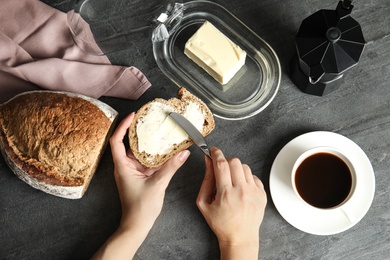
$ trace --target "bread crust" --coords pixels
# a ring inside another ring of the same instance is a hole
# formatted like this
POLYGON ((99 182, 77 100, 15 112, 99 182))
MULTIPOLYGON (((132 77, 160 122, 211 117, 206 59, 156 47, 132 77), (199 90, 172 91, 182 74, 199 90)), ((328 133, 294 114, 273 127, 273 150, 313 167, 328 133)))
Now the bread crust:
POLYGON ((112 132, 118 113, 107 105, 97 100, 81 95, 65 92, 41 91, 31 91, 19 95, 0 106, 0 148, 9 166, 18 177, 33 187, 57 196, 74 199, 81 198, 86 190, 92 177, 95 172, 104 149, 107 145, 109 136, 112 132))
POLYGON ((207 136, 215 127, 215 121, 212 113, 205 103, 197 97, 192 94, 184 88, 180 88, 177 93, 177 98, 172 98, 168 100, 157 98, 145 104, 136 112, 135 117, 129 129, 129 139, 131 151, 141 164, 147 167, 158 167, 165 163, 168 160, 180 152, 190 147, 194 142, 189 138, 181 143, 174 145, 167 151, 163 154, 152 155, 143 151, 139 151, 138 148, 137 125, 143 117, 147 114, 152 103, 157 102, 171 106, 177 113, 183 114, 188 104, 192 102, 198 104, 204 117, 204 124, 201 132, 203 136, 207 136))

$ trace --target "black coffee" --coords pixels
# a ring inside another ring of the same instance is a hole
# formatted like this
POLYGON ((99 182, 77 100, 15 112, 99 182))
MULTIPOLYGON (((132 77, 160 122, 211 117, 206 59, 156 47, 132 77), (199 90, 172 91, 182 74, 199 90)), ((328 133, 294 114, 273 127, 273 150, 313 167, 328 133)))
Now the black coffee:
POLYGON ((350 170, 344 161, 338 157, 332 154, 324 152, 325 153, 317 153, 310 156, 302 162, 296 171, 295 180, 295 184, 298 192, 303 199, 309 204, 315 207, 322 208, 330 208, 338 205, 344 201, 350 193, 352 186, 352 179, 350 170))

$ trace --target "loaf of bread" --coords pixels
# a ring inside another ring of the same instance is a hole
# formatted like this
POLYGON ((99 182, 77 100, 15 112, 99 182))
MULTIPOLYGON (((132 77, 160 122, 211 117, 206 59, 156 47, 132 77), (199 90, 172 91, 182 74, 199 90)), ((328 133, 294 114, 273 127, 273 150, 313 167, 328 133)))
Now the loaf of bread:
POLYGON ((85 192, 95 172, 114 126, 118 113, 107 105, 97 100, 80 95, 65 92, 33 91, 20 94, 0 106, 0 148, 7 163, 18 177, 33 187, 53 195, 71 199, 81 198, 85 192))
POLYGON ((180 88, 178 92, 178 98, 173 98, 166 100, 158 98, 143 105, 137 112, 129 130, 130 147, 134 155, 140 163, 147 167, 156 167, 160 166, 175 155, 191 146, 193 142, 185 132, 168 116, 170 112, 176 112, 182 114, 193 123, 205 137, 214 129, 215 125, 213 114, 204 102, 189 92, 184 88, 180 88))

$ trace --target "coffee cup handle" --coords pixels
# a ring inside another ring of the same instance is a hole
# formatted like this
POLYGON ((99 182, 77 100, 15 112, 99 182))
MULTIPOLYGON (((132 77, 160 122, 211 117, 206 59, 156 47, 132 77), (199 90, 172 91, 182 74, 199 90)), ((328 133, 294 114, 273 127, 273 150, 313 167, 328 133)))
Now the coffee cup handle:
POLYGON ((354 213, 352 211, 348 206, 349 205, 344 205, 340 207, 340 210, 343 214, 349 221, 350 223, 354 223, 356 221, 356 217, 354 213))

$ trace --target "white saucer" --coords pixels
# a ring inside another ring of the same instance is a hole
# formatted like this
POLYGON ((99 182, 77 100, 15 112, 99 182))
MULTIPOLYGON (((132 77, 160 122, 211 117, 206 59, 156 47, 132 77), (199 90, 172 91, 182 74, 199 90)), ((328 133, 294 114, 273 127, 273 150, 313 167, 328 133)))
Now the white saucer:
POLYGON ((362 149, 355 143, 342 135, 330 132, 320 131, 303 134, 297 137, 284 146, 275 159, 271 169, 270 178, 270 190, 273 201, 277 209, 284 219, 299 230, 312 234, 319 235, 330 235, 342 232, 352 227, 362 219, 370 207, 374 196, 375 188, 375 178, 372 166, 368 158, 362 149), (303 203, 296 195, 293 190, 291 182, 291 172, 295 161, 303 152, 318 146, 328 146, 336 148, 346 155, 354 166, 356 171, 357 181, 354 194, 349 201, 348 212, 347 216, 342 209, 335 209, 323 210, 310 207, 303 203))

